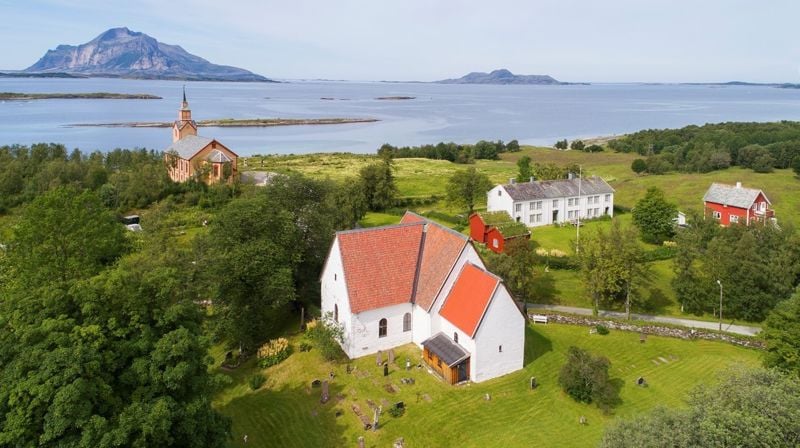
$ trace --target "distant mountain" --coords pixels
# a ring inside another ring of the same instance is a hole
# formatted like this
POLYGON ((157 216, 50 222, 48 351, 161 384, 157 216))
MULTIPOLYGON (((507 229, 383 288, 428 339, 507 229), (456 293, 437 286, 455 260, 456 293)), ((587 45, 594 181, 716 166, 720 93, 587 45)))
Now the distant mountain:
POLYGON ((450 84, 502 84, 500 85, 513 84, 542 85, 563 85, 572 83, 561 82, 548 75, 516 75, 505 69, 498 69, 489 73, 479 72, 473 72, 457 79, 448 79, 437 81, 437 83, 450 84))
POLYGON ((33 65, 23 71, 27 73, 41 73, 58 72, 103 77, 113 77, 145 79, 203 80, 216 81, 252 81, 275 82, 264 77, 240 68, 213 64, 202 58, 189 53, 179 46, 165 44, 141 32, 134 32, 125 27, 110 29, 89 42, 78 46, 60 45, 54 50, 50 50, 33 65))

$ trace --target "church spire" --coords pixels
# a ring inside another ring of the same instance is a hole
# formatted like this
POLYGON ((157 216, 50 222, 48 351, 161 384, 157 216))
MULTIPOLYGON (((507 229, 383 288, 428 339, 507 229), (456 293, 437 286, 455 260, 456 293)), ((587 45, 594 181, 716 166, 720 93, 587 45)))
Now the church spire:
POLYGON ((183 86, 183 96, 181 106, 178 112, 178 117, 173 126, 173 141, 177 141, 187 135, 197 135, 197 129, 196 124, 192 118, 188 103, 186 96, 185 86, 183 86))

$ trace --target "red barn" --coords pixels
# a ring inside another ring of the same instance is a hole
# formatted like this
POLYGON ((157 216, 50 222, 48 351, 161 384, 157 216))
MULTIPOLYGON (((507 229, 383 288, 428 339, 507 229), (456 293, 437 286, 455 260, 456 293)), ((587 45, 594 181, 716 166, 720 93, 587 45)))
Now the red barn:
POLYGON ((742 187, 741 182, 737 182, 735 186, 717 183, 713 183, 703 197, 704 205, 704 216, 709 216, 718 221, 720 225, 725 226, 732 224, 742 224, 747 225, 758 222, 763 223, 775 221, 774 212, 770 207, 771 203, 762 190, 742 187))
POLYGON ((504 249, 506 241, 515 238, 530 238, 530 232, 525 225, 515 221, 505 212, 489 212, 485 213, 474 213, 469 217, 470 229, 470 237, 475 241, 486 244, 489 249, 497 253, 502 253, 504 249))

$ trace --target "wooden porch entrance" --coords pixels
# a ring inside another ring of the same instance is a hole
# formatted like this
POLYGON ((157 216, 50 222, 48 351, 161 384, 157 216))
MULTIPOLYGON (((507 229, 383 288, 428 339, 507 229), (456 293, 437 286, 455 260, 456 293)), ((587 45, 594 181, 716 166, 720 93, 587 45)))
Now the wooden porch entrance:
POLYGON ((448 384, 455 384, 469 380, 470 364, 470 357, 467 351, 440 332, 439 334, 423 342, 423 357, 427 365, 440 375, 448 384))

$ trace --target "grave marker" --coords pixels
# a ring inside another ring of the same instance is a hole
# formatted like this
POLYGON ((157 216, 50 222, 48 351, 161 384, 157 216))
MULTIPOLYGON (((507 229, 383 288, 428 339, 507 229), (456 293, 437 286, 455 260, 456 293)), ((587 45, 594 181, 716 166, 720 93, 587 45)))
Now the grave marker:
POLYGON ((321 403, 324 404, 328 402, 329 398, 329 386, 328 381, 323 381, 322 384, 321 403))

